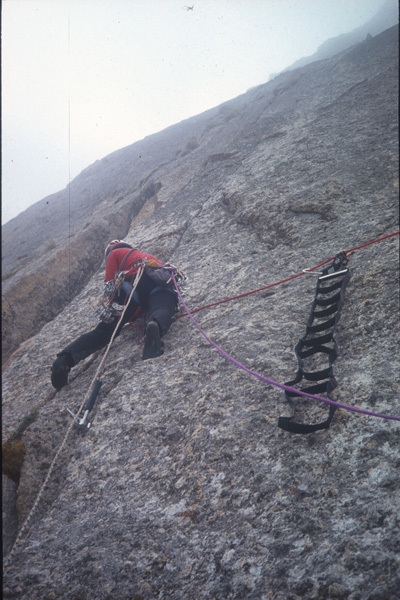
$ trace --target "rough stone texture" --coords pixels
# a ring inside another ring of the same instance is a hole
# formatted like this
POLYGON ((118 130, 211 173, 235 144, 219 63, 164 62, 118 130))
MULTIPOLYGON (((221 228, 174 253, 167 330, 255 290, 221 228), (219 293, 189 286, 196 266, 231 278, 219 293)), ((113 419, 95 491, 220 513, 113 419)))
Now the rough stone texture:
POLYGON ((3 474, 2 479, 2 540, 3 556, 9 553, 13 545, 18 529, 17 515, 15 510, 17 495, 18 484, 10 478, 3 474))
MULTIPOLYGON (((208 345, 187 317, 176 320, 165 340, 165 355, 142 363, 134 329, 125 329, 111 349, 90 430, 84 435, 73 429, 24 536, 17 545, 4 574, 4 597, 24 599, 163 599, 386 600, 397 597, 399 586, 399 423, 338 410, 330 430, 300 437, 277 429, 277 417, 288 412, 281 392, 240 371, 208 345)), ((290 72, 226 104, 112 155, 88 170, 105 182, 110 169, 125 171, 128 183, 138 191, 142 183, 128 174, 129 158, 151 142, 156 162, 147 180, 153 190, 133 212, 123 234, 134 244, 180 266, 190 278, 186 300, 192 308, 277 281, 344 250, 394 231, 398 225, 397 27, 335 57, 290 72)), ((83 284, 65 308, 14 352, 3 371, 3 437, 11 439, 17 430, 27 449, 16 500, 20 527, 27 516, 70 422, 66 407, 76 410, 87 392, 100 359, 95 354, 72 370, 69 385, 56 395, 49 382, 50 363, 65 344, 94 324, 94 302, 101 292, 102 272, 99 259, 83 284)), ((352 276, 336 335, 340 355, 334 366, 337 401, 382 413, 400 415, 398 376, 398 237, 356 251, 351 257, 352 276)), ((305 327, 315 289, 315 277, 307 276, 195 315, 208 335, 244 365, 282 383, 292 378, 297 366, 293 349, 305 327)), ((326 406, 303 400, 298 417, 316 422, 327 414, 326 406)), ((98 205, 110 206, 98 191, 98 205)))

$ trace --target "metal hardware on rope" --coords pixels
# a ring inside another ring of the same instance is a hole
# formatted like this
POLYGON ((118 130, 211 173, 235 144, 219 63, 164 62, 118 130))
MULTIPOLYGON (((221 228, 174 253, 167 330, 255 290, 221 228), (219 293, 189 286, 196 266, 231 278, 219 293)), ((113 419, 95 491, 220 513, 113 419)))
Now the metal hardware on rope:
POLYGON ((94 405, 101 387, 102 383, 100 379, 107 358, 112 344, 115 338, 119 326, 124 316, 146 266, 148 260, 144 259, 141 263, 133 283, 132 289, 114 329, 112 336, 91 384, 89 391, 76 414, 67 408, 67 411, 74 420, 74 422, 78 428, 86 430, 90 428, 91 424, 88 420, 88 416, 94 405), (84 411, 83 418, 78 416, 83 409, 84 411))
POLYGON ((329 274, 323 275, 322 273, 320 277, 319 276, 319 281, 321 281, 339 276, 340 275, 345 274, 348 272, 348 268, 344 270, 340 271, 329 274))
MULTIPOLYGON (((282 284, 288 282, 305 274, 312 274, 313 270, 318 268, 332 261, 336 257, 331 257, 314 266, 304 269, 298 273, 276 282, 262 286, 262 287, 220 300, 208 304, 200 307, 194 308, 191 312, 192 314, 235 300, 241 299, 248 296, 282 284)), ((400 230, 399 230, 352 248, 343 252, 348 256, 357 250, 358 250, 368 246, 391 238, 400 234, 400 230)), ((176 318, 181 318, 187 316, 187 313, 181 313, 176 316, 176 318)), ((315 270, 314 274, 318 274, 315 270)))
POLYGON ((197 322, 192 313, 187 306, 174 281, 175 288, 179 297, 186 314, 208 343, 216 349, 222 356, 233 364, 247 373, 266 383, 286 391, 327 404, 358 414, 400 422, 400 416, 384 414, 344 404, 333 400, 329 398, 320 396, 299 390, 271 379, 247 367, 235 359, 216 344, 205 332, 197 322))
POLYGON ((71 417, 74 419, 77 426, 89 429, 91 424, 88 420, 89 413, 92 409, 96 400, 102 384, 102 380, 96 378, 92 385, 91 391, 88 399, 85 405, 84 410, 84 414, 82 418, 79 418, 79 416, 74 414, 71 410, 67 408, 67 410, 71 417))
POLYGON ((31 519, 36 509, 51 476, 59 456, 64 448, 72 428, 76 425, 78 428, 86 430, 90 428, 91 424, 88 420, 89 413, 93 406, 96 399, 102 383, 99 379, 102 373, 106 359, 116 334, 117 329, 129 304, 134 291, 144 271, 145 265, 144 263, 137 272, 131 294, 117 323, 102 360, 97 370, 88 393, 83 400, 76 414, 74 414, 71 410, 67 409, 68 413, 74 418, 69 426, 63 439, 51 463, 45 479, 37 495, 33 505, 18 534, 11 549, 4 562, 4 568, 8 565, 14 553, 16 548, 28 526, 31 519), (85 406, 85 411, 83 417, 79 418, 80 413, 85 406))
POLYGON ((311 271, 310 268, 306 268, 302 270, 302 273, 312 275, 322 275, 322 272, 315 271, 311 271))
MULTIPOLYGON (((349 268, 344 268, 348 262, 347 253, 341 252, 334 259, 331 265, 324 269, 322 273, 318 278, 315 295, 307 325, 305 336, 301 338, 295 348, 298 365, 298 370, 294 379, 285 384, 292 387, 301 383, 303 379, 314 383, 307 387, 302 387, 301 390, 313 393, 325 393, 331 400, 331 393, 337 386, 332 366, 338 355, 336 342, 333 336, 335 326, 340 316, 344 301, 344 291, 350 279, 351 274, 349 268), (328 358, 328 363, 323 369, 318 362, 318 354, 328 358), (306 369, 305 362, 310 358, 311 365, 306 369), (315 324, 316 319, 319 323, 315 324)), ((296 406, 294 400, 298 394, 285 390, 285 397, 292 409, 292 414, 288 417, 279 417, 278 426, 286 431, 293 433, 305 434, 324 429, 328 429, 337 408, 331 404, 327 419, 319 423, 311 424, 298 423, 294 421, 296 406)))
MULTIPOLYGON (((323 403, 355 413, 389 420, 400 421, 400 416, 378 413, 337 402, 329 398, 321 397, 280 383, 268 378, 245 366, 224 351, 208 337, 191 314, 216 305, 253 294, 289 281, 320 267, 331 261, 333 256, 316 265, 299 273, 282 280, 242 294, 197 308, 190 312, 184 301, 183 296, 172 271, 171 278, 180 301, 186 313, 176 317, 188 316, 207 341, 225 358, 249 374, 266 383, 298 396, 314 399, 323 403)), ((28 516, 25 520, 8 555, 4 561, 4 569, 8 566, 17 546, 35 511, 52 473, 55 464, 65 445, 69 435, 86 401, 85 397, 76 415, 67 409, 70 415, 74 417, 51 463, 45 479, 28 516)), ((400 234, 400 230, 346 250, 346 255, 370 245, 390 238, 400 234)), ((99 375, 105 361, 105 356, 93 380, 95 381, 99 375)), ((115 336, 116 329, 106 351, 106 357, 115 336)), ((176 271, 183 281, 187 278, 181 271, 176 271)), ((139 279, 145 268, 141 268, 139 279)), ((133 287, 132 294, 137 284, 133 287)), ((88 393, 88 401, 90 396, 88 393)))

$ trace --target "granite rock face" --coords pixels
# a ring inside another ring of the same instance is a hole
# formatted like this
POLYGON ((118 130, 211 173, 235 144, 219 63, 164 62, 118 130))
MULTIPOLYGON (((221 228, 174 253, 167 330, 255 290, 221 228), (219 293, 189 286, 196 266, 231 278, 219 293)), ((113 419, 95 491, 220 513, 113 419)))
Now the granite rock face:
MULTIPOLYGON (((338 410, 329 430, 301 436, 277 429, 277 417, 289 413, 282 391, 247 374, 213 349, 188 317, 178 318, 165 338, 165 355, 141 362, 140 329, 125 328, 111 348, 90 429, 84 435, 73 427, 36 508, 5 569, 3 596, 21 599, 216 599, 285 600, 310 599, 383 600, 396 597, 399 587, 399 491, 400 443, 399 422, 338 410)), ((72 370, 69 385, 56 394, 49 381, 51 363, 59 350, 79 334, 95 326, 94 305, 102 290, 102 249, 85 259, 71 239, 85 240, 84 220, 101 248, 110 236, 123 236, 133 244, 182 268, 188 276, 187 303, 191 309, 284 279, 333 255, 395 231, 398 226, 398 28, 393 28, 334 57, 282 75, 236 99, 120 151, 93 165, 70 185, 84 195, 84 179, 92 181, 91 202, 71 210, 71 237, 57 229, 58 216, 47 232, 56 242, 51 254, 71 247, 71 265, 62 267, 74 283, 70 299, 45 281, 42 251, 32 249, 29 262, 19 267, 6 255, 10 298, 28 275, 40 280, 53 313, 50 319, 36 312, 30 332, 21 333, 19 343, 11 321, 6 326, 9 359, 3 370, 3 439, 24 441, 25 457, 18 484, 16 513, 10 512, 8 532, 17 516, 19 529, 29 514, 71 421, 66 408, 76 411, 89 388, 102 354, 93 355, 72 370)), ((398 368, 398 236, 356 250, 349 258, 352 275, 335 335, 340 355, 334 364, 336 401, 380 414, 400 415, 398 368)), ((292 378, 298 366, 293 348, 305 329, 315 289, 316 276, 304 275, 289 282, 194 314, 199 324, 212 340, 247 368, 281 383, 292 378)), ((327 407, 312 400, 300 401, 299 419, 314 422, 325 418, 327 407)), ((30 216, 26 213, 8 227, 28 231, 30 216)), ((46 210, 45 200, 30 211, 46 210)))

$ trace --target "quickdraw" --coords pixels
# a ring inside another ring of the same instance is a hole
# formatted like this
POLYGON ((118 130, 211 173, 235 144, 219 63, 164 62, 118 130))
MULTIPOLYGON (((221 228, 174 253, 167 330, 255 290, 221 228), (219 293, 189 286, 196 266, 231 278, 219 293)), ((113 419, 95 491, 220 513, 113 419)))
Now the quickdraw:
POLYGON ((93 408, 102 384, 101 378, 106 361, 112 344, 115 338, 117 331, 136 289, 136 288, 145 269, 146 261, 142 261, 142 266, 139 267, 134 280, 132 289, 128 298, 121 312, 108 345, 99 366, 93 379, 87 395, 82 402, 81 406, 76 414, 67 408, 68 412, 73 419, 78 428, 85 430, 89 429, 91 425, 89 421, 89 414, 93 408), (82 410, 84 410, 83 417, 78 417, 82 410))
MULTIPOLYGON (((338 355, 336 342, 333 336, 336 324, 339 320, 344 301, 344 292, 351 276, 349 268, 347 268, 348 256, 347 252, 340 252, 329 266, 319 273, 315 295, 306 329, 306 334, 300 339, 295 348, 298 364, 298 369, 294 379, 285 383, 288 387, 298 386, 304 380, 311 382, 318 382, 298 389, 309 394, 324 394, 331 399, 331 393, 338 386, 333 374, 333 363, 338 355), (325 360, 325 364, 321 366, 321 358, 325 360)), ((319 423, 313 424, 305 424, 294 421, 296 409, 295 399, 302 397, 294 391, 285 390, 285 397, 292 409, 292 414, 288 417, 280 417, 277 424, 280 428, 293 433, 305 434, 324 429, 328 429, 332 420, 337 407, 331 403, 327 419, 319 423)))

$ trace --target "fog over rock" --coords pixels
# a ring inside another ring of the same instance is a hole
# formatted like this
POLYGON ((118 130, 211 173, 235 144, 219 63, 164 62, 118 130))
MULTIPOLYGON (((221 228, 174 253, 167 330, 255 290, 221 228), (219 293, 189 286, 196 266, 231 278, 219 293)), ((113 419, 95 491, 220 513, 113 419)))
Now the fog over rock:
POLYGON ((377 14, 364 24, 351 31, 329 39, 322 44, 313 55, 301 58, 285 70, 292 70, 318 60, 324 60, 333 56, 355 44, 369 40, 371 36, 375 36, 387 29, 398 23, 399 13, 398 2, 395 0, 385 0, 377 14))
MULTIPOLYGON (((176 320, 166 338, 163 357, 141 362, 140 331, 126 327, 111 348, 90 429, 85 435, 73 428, 35 510, 5 569, 3 596, 20 599, 166 599, 383 600, 396 597, 400 585, 399 490, 400 445, 399 422, 338 410, 329 430, 298 436, 277 428, 277 417, 290 413, 282 391, 244 373, 210 347, 187 316, 176 320)), ((287 72, 237 98, 114 153, 88 167, 65 190, 43 200, 3 226, 3 442, 24 442, 23 466, 12 477, 3 475, 4 549, 7 554, 30 511, 71 421, 66 408, 76 411, 92 382, 102 353, 91 356, 72 370, 69 385, 57 394, 50 384, 50 366, 60 348, 96 324, 95 303, 102 291, 104 245, 113 237, 123 237, 134 245, 182 268, 188 276, 187 303, 191 309, 287 278, 340 252, 395 232, 398 227, 398 35, 397 25, 328 59, 287 72)), ((350 257, 351 278, 335 336, 340 353, 333 367, 338 386, 333 395, 338 402, 382 414, 400 415, 399 378, 398 235, 356 250, 350 257)), ((284 284, 196 313, 196 320, 215 342, 246 367, 281 383, 292 379, 298 367, 294 348, 305 329, 315 291, 316 276, 305 274, 284 284)), ((327 406, 306 400, 299 402, 299 420, 315 422, 326 417, 327 406)))

